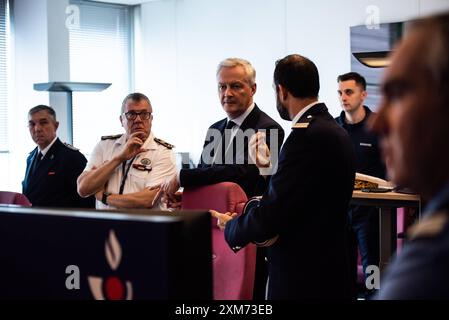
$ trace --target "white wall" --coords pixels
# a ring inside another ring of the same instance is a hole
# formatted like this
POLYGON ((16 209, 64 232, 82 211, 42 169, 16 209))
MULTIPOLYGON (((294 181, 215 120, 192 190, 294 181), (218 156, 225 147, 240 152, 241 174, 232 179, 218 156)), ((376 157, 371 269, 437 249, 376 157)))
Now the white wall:
POLYGON ((323 0, 317 1, 295 0, 229 0, 225 1, 211 0, 165 0, 142 4, 141 19, 142 54, 136 65, 139 73, 136 79, 136 89, 148 94, 153 104, 155 114, 154 131, 162 138, 177 146, 177 151, 190 151, 194 160, 199 156, 207 127, 212 123, 225 117, 217 96, 215 77, 216 66, 222 59, 233 56, 247 59, 256 67, 258 90, 254 99, 261 108, 275 119, 289 132, 289 123, 280 119, 276 111, 274 93, 272 87, 272 74, 275 61, 291 53, 298 53, 307 56, 316 63, 320 72, 321 82, 320 100, 326 102, 332 114, 337 115, 340 111, 336 93, 336 76, 350 70, 350 49, 349 26, 364 24, 368 17, 367 6, 374 5, 379 8, 380 23, 406 20, 423 15, 449 9, 449 0, 323 0))
POLYGON ((48 51, 47 30, 46 23, 41 23, 47 19, 47 0, 20 0, 14 2, 14 46, 13 50, 14 64, 14 76, 12 101, 11 102, 10 119, 14 125, 12 135, 15 146, 13 149, 19 152, 30 151, 34 144, 29 135, 23 135, 23 131, 28 133, 27 124, 28 120, 27 113, 30 108, 35 105, 48 103, 49 99, 47 92, 40 92, 33 90, 33 83, 40 82, 46 82, 48 78, 48 51))
POLYGON ((35 146, 29 135, 27 125, 28 120, 27 113, 32 106, 39 104, 48 104, 49 98, 47 93, 33 90, 33 83, 48 81, 48 47, 46 23, 42 22, 47 20, 47 0, 19 0, 14 2, 14 22, 14 41, 12 51, 13 69, 10 95, 11 99, 9 107, 8 120, 10 124, 9 137, 10 135, 10 154, 5 155, 3 160, 7 162, 5 166, 2 160, 2 168, 8 168, 1 171, 0 189, 4 190, 21 191, 21 182, 24 176, 27 155, 35 146))

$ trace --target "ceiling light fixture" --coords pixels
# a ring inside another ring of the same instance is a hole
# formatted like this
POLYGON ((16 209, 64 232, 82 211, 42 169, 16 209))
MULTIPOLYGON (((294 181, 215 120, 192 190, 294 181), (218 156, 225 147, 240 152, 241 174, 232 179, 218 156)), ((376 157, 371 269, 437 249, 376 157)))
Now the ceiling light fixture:
POLYGON ((378 68, 387 67, 390 63, 390 56, 391 51, 378 51, 376 52, 359 52, 353 53, 354 57, 365 66, 373 68, 378 68))

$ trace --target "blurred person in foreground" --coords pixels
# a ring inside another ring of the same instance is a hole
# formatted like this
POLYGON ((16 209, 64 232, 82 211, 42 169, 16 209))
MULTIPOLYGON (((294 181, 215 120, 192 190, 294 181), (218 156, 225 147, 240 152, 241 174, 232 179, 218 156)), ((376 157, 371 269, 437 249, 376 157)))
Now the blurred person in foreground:
POLYGON ((372 123, 372 129, 381 135, 381 146, 385 156, 388 175, 396 184, 408 187, 419 193, 426 204, 422 220, 410 228, 407 235, 409 240, 401 252, 388 267, 382 278, 378 299, 449 299, 449 136, 449 13, 439 15, 415 21, 393 54, 390 66, 386 71, 382 85, 382 102, 377 116, 372 123))

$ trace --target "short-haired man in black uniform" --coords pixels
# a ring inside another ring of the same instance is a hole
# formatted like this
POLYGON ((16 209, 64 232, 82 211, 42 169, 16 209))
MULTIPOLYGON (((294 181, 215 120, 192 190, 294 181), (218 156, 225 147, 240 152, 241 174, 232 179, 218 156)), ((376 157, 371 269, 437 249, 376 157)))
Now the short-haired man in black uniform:
POLYGON ((92 197, 86 198, 82 198, 78 195, 77 188, 77 178, 83 171, 86 165, 87 161, 83 154, 77 149, 66 143, 61 142, 56 133, 59 123, 56 119, 56 114, 53 108, 43 105, 39 105, 30 109, 28 115, 28 125, 31 137, 38 146, 28 155, 25 177, 22 183, 23 189, 23 193, 29 199, 33 206, 50 207, 95 207, 95 199, 92 197))
MULTIPOLYGON (((340 116, 335 119, 348 133, 352 141, 356 154, 356 172, 385 179, 385 166, 381 158, 377 134, 368 130, 366 127, 368 120, 373 113, 364 103, 367 95, 365 78, 356 72, 351 72, 338 76, 338 93, 341 105, 343 109, 340 116)), ((370 265, 379 265, 379 216, 378 209, 374 207, 351 205, 348 213, 349 217, 349 224, 351 228, 351 241, 354 271, 354 276, 356 279, 357 267, 357 245, 360 252, 364 273, 366 276, 366 268, 370 265)), ((367 298, 369 298, 371 292, 367 292, 367 298)))

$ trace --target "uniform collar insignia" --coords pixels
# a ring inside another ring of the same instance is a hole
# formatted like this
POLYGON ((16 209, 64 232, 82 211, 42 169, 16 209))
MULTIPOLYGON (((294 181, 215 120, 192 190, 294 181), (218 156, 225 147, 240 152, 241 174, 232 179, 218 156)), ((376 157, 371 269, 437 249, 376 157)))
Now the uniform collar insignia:
POLYGON ((309 123, 297 123, 291 128, 307 128, 309 125, 309 123))
POLYGON ((124 134, 119 134, 115 135, 111 135, 103 136, 102 135, 101 140, 115 140, 121 137, 124 134))
POLYGON ((167 148, 168 149, 173 149, 175 146, 162 140, 163 139, 155 138, 154 137, 154 141, 159 144, 167 148))
POLYGON ((292 126, 292 128, 299 129, 303 129, 308 128, 309 125, 312 121, 314 119, 312 115, 309 115, 304 118, 302 118, 296 123, 292 126))

